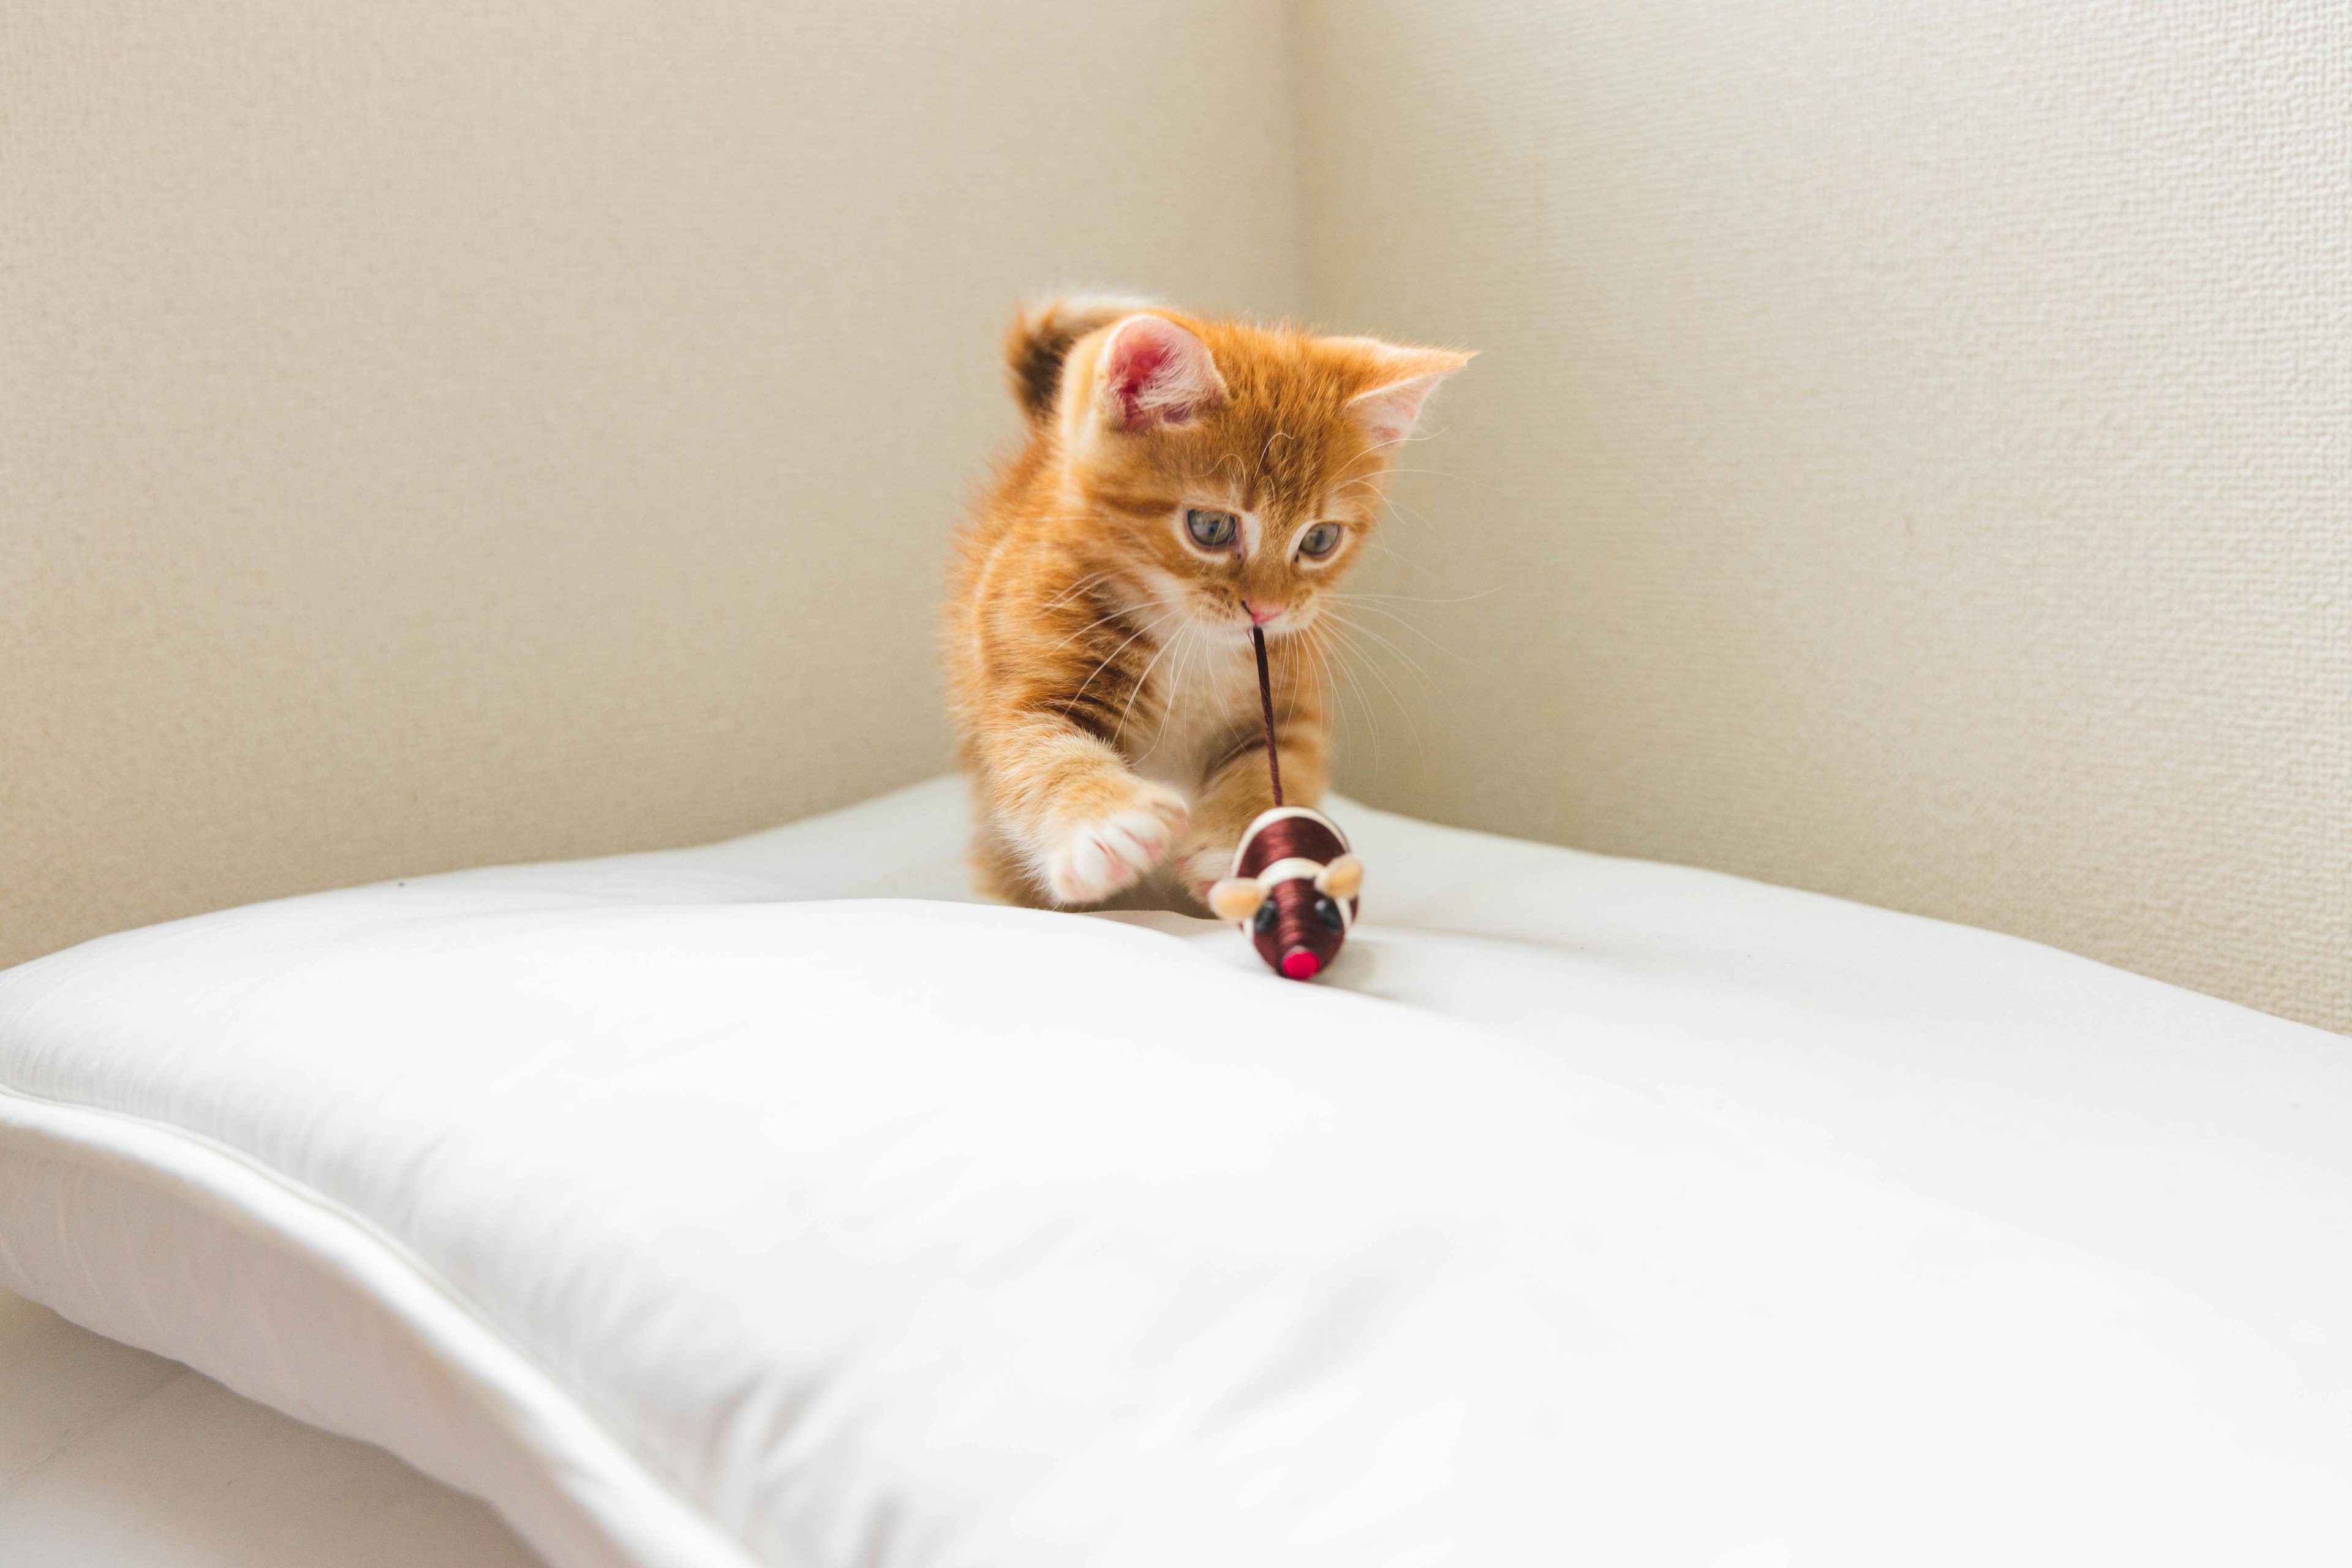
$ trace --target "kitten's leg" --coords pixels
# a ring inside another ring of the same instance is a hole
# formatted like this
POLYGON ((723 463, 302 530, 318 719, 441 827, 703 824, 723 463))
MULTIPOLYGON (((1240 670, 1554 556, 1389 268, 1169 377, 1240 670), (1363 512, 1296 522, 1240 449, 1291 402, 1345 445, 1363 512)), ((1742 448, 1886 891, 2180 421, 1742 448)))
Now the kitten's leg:
POLYGON ((967 856, 973 889, 984 898, 1020 908, 1051 908, 1051 903, 1025 865, 982 810, 967 856))
MULTIPOLYGON (((1220 758, 1212 767, 1193 805, 1191 828, 1179 845, 1177 863, 1179 886, 1205 907, 1208 888, 1230 874, 1234 850, 1250 822, 1274 804, 1262 735, 1254 731, 1220 758)), ((1320 800, 1326 783, 1327 739, 1320 721, 1302 719, 1276 723, 1276 736, 1286 804, 1311 806, 1320 800)))
POLYGON ((1034 715, 1003 723, 978 742, 981 798, 1005 858, 1057 905, 1096 903, 1129 887, 1165 859, 1190 821, 1187 805, 1178 793, 1135 775, 1112 746, 1063 721, 1034 715))

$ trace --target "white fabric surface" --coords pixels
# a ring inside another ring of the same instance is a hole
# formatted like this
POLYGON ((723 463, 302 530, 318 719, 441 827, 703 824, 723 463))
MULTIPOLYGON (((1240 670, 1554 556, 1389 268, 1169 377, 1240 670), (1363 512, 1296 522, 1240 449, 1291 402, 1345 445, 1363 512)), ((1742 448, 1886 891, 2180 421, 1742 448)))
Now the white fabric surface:
POLYGON ((1324 984, 1275 981, 1227 927, 1163 916, 1093 919, 956 904, 961 809, 942 782, 729 846, 599 862, 488 870, 263 905, 110 938, 0 974, 0 1283, 484 1494, 557 1564, 1156 1564, 2340 1563, 2352 1556, 2352 1060, 2346 1041, 2016 941, 1716 876, 1469 835, 1338 805, 1370 869, 1361 925, 1324 984))

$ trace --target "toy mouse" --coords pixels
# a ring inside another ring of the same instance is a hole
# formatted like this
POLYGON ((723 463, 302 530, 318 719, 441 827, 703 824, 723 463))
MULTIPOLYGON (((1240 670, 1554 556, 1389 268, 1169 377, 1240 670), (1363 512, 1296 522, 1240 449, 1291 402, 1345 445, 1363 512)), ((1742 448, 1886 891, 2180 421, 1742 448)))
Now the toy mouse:
POLYGON ((1269 673, 1263 632, 1253 626, 1275 805, 1253 820, 1237 847, 1231 873, 1211 888, 1207 900, 1216 915, 1238 922, 1264 961, 1278 974, 1298 981, 1309 980, 1330 966, 1356 918, 1363 869, 1337 825, 1312 808, 1283 805, 1278 754, 1275 742, 1269 673))
POLYGON ((1213 886, 1208 900, 1216 915, 1240 922, 1262 958, 1277 973, 1293 980, 1307 980, 1329 967, 1355 919, 1363 870, 1337 826, 1311 808, 1277 805, 1256 817, 1238 846, 1232 875, 1213 886))

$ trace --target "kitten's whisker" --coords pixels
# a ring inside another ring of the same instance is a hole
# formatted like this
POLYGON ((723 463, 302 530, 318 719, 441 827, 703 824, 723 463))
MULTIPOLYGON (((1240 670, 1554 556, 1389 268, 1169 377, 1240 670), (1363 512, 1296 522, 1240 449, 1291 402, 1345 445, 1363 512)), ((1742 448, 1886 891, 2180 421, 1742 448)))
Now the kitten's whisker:
POLYGON ((1391 475, 1417 475, 1444 478, 1479 488, 1499 495, 1507 495, 1513 493, 1506 488, 1464 475, 1444 470, 1415 468, 1391 468, 1386 471, 1391 475))
POLYGON ((1405 570, 1425 576, 1435 576, 1434 571, 1397 551, 1384 541, 1375 539, 1368 542, 1369 547, 1379 551, 1405 570))
MULTIPOLYGON (((1435 697, 1436 689, 1424 671, 1401 649, 1374 635, 1371 639, 1394 659, 1402 664, 1421 695, 1429 698, 1435 697)), ((1386 667, 1364 649, 1352 649, 1361 658, 1366 669, 1387 689, 1402 709, 1407 710, 1409 723, 1411 704, 1404 694, 1390 678, 1386 667)))
MULTIPOLYGON (((1412 705, 1390 679, 1378 663, 1341 641, 1336 641, 1333 645, 1342 662, 1351 673, 1366 673, 1379 682, 1384 693, 1396 704, 1401 715, 1405 719, 1417 750, 1423 744, 1412 711, 1412 705)), ((1369 724, 1372 718, 1366 683, 1360 679, 1356 683, 1359 700, 1364 704, 1369 724)), ((1377 756, 1379 733, 1373 724, 1377 756)))
POLYGON ((1118 721, 1115 723, 1110 743, 1116 749, 1123 733, 1124 726, 1131 715, 1135 704, 1148 685, 1152 670, 1173 645, 1173 639, 1161 641, 1141 675, 1135 681, 1118 721))
MULTIPOLYGON (((1411 633, 1433 649, 1471 670, 1483 674, 1489 672, 1489 667, 1483 662, 1462 654, 1436 639, 1423 629, 1397 617, 1395 623, 1397 629, 1411 633)), ((1377 637, 1370 628, 1360 628, 1366 635, 1377 637)), ((1366 606, 1376 611, 1378 606, 1366 606)))
MULTIPOLYGON (((1199 621, 1197 612, 1187 618, 1187 623, 1162 648, 1182 642, 1183 646, 1168 686, 1166 698, 1161 706, 1160 718, 1150 746, 1132 761, 1139 763, 1155 752, 1171 727, 1176 708, 1181 696, 1183 677, 1190 665, 1192 651, 1197 641, 1199 621)), ((1114 744, 1120 730, 1115 727, 1114 744)), ((1126 717, 1123 713, 1119 728, 1123 728, 1126 717)), ((1150 667, 1144 674, 1148 681, 1150 667)), ((1134 699, 1131 695, 1129 704, 1131 710, 1134 699)))
MULTIPOLYGON (((1329 482, 1336 483, 1360 464, 1370 459, 1389 460, 1383 456, 1390 448, 1429 439, 1427 436, 1410 435, 1371 446, 1344 465, 1329 482)), ((1379 476, 1365 476, 1371 479, 1379 476)))
MULTIPOLYGON (((1401 613, 1378 604, 1354 603, 1351 607, 1367 612, 1384 615, 1399 627, 1421 638, 1434 649, 1458 660, 1472 668, 1483 670, 1486 667, 1478 661, 1464 656, 1444 644, 1401 613)), ((1326 614, 1340 616, 1344 613, 1335 610, 1326 610, 1326 614)))
POLYGON ((1420 638, 1437 650, 1456 658, 1463 658, 1407 616, 1391 606, 1376 604, 1359 604, 1351 606, 1353 610, 1382 616, 1397 627, 1420 638))
POLYGON ((1069 709, 1126 647, 1143 636, 1150 626, 1139 626, 1098 663, 1087 678, 1062 704, 1066 717, 1069 709))
MULTIPOLYGON (((1351 732, 1353 727, 1345 707, 1346 693, 1332 671, 1324 636, 1317 635, 1302 643, 1307 651, 1312 654, 1317 661, 1322 685, 1331 695, 1333 711, 1331 717, 1340 726, 1351 732)), ((1309 628, 1318 634, 1320 628, 1309 628)))
POLYGON ((1360 462, 1377 457, 1390 447, 1404 444, 1415 438, 1410 435, 1370 445, 1340 469, 1342 475, 1360 462))
POLYGON ((1456 597, 1442 598, 1353 592, 1336 593, 1331 596, 1347 602, 1390 601, 1433 605, 1451 605, 1473 602, 1503 592, 1503 585, 1498 584, 1477 593, 1456 597))
POLYGON ((1050 610, 1107 580, 1114 574, 1112 571, 1105 570, 1087 574, 1043 605, 1040 610, 1050 610))
POLYGON ((1412 711, 1412 707, 1404 696, 1389 679, 1377 662, 1366 658, 1363 665, 1380 682, 1383 689, 1396 704, 1411 732, 1416 750, 1423 749, 1424 745, 1412 711))
POLYGON ((1257 460, 1258 474, 1263 475, 1274 442, 1277 440, 1291 440, 1296 439, 1288 432, 1278 430, 1268 437, 1263 446, 1257 460))
POLYGON ((1404 663, 1427 689, 1433 695, 1434 687, 1426 671, 1412 656, 1378 632, 1335 611, 1326 611, 1328 615, 1355 634, 1370 638, 1404 663))
POLYGON ((1289 648, 1286 638, 1281 652, 1288 666, 1290 682, 1285 696, 1283 721, 1286 724, 1295 719, 1300 692, 1305 681, 1306 674, 1303 654, 1307 651, 1304 646, 1298 649, 1289 648))
POLYGON ((1450 531, 1453 525, 1452 519, 1433 517, 1391 496, 1384 499, 1384 504, 1391 510, 1401 514, 1421 526, 1437 529, 1443 531, 1450 531))
POLYGON ((1377 779, 1381 770, 1383 758, 1382 743, 1377 715, 1359 684, 1339 679, 1346 654, 1345 647, 1335 638, 1318 639, 1318 653, 1326 673, 1326 679, 1339 701, 1343 721, 1347 697, 1353 697, 1363 713, 1365 732, 1372 743, 1374 775, 1377 779))
POLYGON ((1188 627, 1186 645, 1175 672, 1171 679, 1168 717, 1163 717, 1162 734, 1172 724, 1172 716, 1180 706, 1190 679, 1195 653, 1202 650, 1203 646, 1197 611, 1188 627))
POLYGON ((1055 653, 1096 627, 1126 616, 1145 610, 1161 607, 1177 602, 1183 596, 1177 594, 1146 601, 1135 606, 1115 610, 1096 619, 1056 644, 1048 653, 1055 653))

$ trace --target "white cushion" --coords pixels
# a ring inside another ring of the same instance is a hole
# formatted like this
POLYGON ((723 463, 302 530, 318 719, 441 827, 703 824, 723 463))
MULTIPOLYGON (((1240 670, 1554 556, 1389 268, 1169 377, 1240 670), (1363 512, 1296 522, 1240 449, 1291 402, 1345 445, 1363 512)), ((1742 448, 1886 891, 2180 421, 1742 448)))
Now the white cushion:
POLYGON ((0 974, 0 1283, 488 1497, 556 1564, 1269 1566, 2352 1562, 2352 1043, 2023 942, 1727 878, 1451 831, 1338 803, 1369 870, 1361 923, 1323 982, 1274 979, 1232 928, 1169 916, 1077 917, 960 903, 961 800, 945 781, 737 843, 672 854, 466 873, 257 906, 105 939, 0 974))

